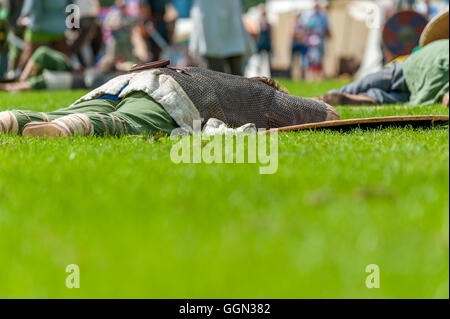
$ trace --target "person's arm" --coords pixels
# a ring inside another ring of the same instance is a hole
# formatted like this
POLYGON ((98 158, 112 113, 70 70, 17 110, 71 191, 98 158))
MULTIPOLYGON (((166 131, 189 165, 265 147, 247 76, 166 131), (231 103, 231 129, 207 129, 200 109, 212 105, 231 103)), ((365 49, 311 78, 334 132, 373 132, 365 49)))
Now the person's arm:
POLYGON ((32 6, 34 1, 32 0, 25 0, 21 11, 19 16, 17 20, 17 25, 21 27, 25 27, 28 24, 29 20, 29 15, 31 12, 32 6))
POLYGON ((18 26, 26 27, 30 22, 30 16, 35 16, 40 15, 40 14, 42 10, 42 5, 41 0, 25 0, 24 3, 21 14, 17 22, 18 26))
POLYGON ((21 11, 20 16, 28 16, 30 14, 33 4, 37 1, 31 0, 24 0, 24 3, 21 11))
POLYGON ((98 0, 94 0, 94 9, 96 17, 98 16, 101 10, 100 2, 98 0))

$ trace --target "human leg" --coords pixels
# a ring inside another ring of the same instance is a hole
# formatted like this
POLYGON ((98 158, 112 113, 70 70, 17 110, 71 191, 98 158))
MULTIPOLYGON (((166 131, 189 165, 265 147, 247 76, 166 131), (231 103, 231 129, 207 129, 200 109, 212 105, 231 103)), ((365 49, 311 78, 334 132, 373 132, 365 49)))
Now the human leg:
POLYGON ((0 80, 3 80, 5 77, 7 71, 8 65, 8 52, 6 51, 2 52, 1 50, 0 52, 0 80))
POLYGON ((231 74, 236 75, 243 76, 243 57, 240 55, 236 56, 234 56, 227 58, 227 62, 229 66, 230 72, 231 74))
POLYGON ((334 105, 370 105, 383 104, 404 103, 409 101, 410 95, 409 93, 397 91, 387 92, 376 88, 372 88, 365 92, 360 94, 354 94, 342 93, 338 91, 332 91, 325 94, 323 98, 323 101, 329 104, 334 105))
MULTIPOLYGON (((93 113, 95 118, 96 117, 95 113, 107 114, 115 111, 118 101, 103 99, 96 100, 88 101, 70 107, 47 113, 34 111, 21 110, 17 110, 0 112, 0 134, 21 134, 26 126, 31 123, 47 123, 58 119, 64 117, 78 114, 93 113), (12 129, 16 127, 18 129, 12 129)), ((97 126, 103 127, 103 123, 97 119, 93 119, 94 128, 97 126)))
POLYGON ((79 135, 83 136, 98 135, 109 135, 108 126, 116 127, 116 119, 119 123, 117 125, 119 128, 123 126, 120 121, 109 115, 117 109, 119 101, 110 99, 96 99, 94 100, 86 101, 67 108, 48 113, 47 114, 49 121, 33 122, 27 124, 23 131, 23 135, 28 136, 66 136, 79 135))
POLYGON ((60 71, 69 71, 71 67, 69 59, 63 54, 55 50, 48 47, 43 46, 36 49, 27 63, 20 77, 20 81, 25 81, 30 78, 41 74, 43 70, 60 71))
POLYGON ((393 76, 396 72, 396 68, 399 68, 395 65, 389 68, 385 68, 375 73, 369 75, 361 79, 351 83, 338 90, 343 93, 354 94, 360 94, 364 93, 373 88, 376 88, 387 92, 391 92, 391 87, 393 76))
MULTIPOLYGON (((31 136, 50 136, 54 137, 63 136, 81 135, 86 136, 92 135, 101 136, 118 136, 125 135, 154 134, 158 132, 162 132, 168 134, 178 126, 161 105, 156 102, 145 93, 138 92, 128 96, 119 102, 114 107, 114 111, 102 110, 95 111, 90 107, 82 108, 82 113, 72 113, 77 106, 55 112, 49 113, 49 115, 58 117, 50 123, 45 123, 31 124, 26 127, 23 134, 31 136), (68 116, 59 117, 67 111, 71 112, 68 116)), ((88 101, 94 104, 104 100, 88 101)))
POLYGON ((408 92, 394 91, 386 92, 386 91, 375 88, 373 88, 362 94, 362 95, 370 98, 378 102, 376 103, 379 104, 387 104, 400 103, 404 103, 408 102, 410 97, 410 93, 408 92))
POLYGON ((378 72, 371 74, 344 87, 339 90, 333 90, 325 94, 323 98, 325 102, 334 105, 338 105, 353 104, 357 105, 362 104, 376 104, 399 103, 408 102, 410 94, 406 84, 401 65, 395 62, 392 67, 384 69, 378 72))
POLYGON ((300 51, 301 70, 301 77, 302 79, 306 79, 306 72, 309 66, 308 63, 308 49, 306 45, 302 45, 300 51))
MULTIPOLYGON (((362 94, 351 94, 339 92, 338 90, 334 90, 326 93, 322 98, 324 102, 334 106, 345 105, 376 105, 377 101, 370 97, 362 94)), ((371 90, 376 90, 375 88, 371 90)))
MULTIPOLYGON (((127 97, 117 106, 117 110, 110 115, 121 119, 125 127, 126 134, 136 135, 145 133, 146 134, 154 134, 160 132, 167 134, 169 134, 178 126, 171 116, 168 114, 162 106, 146 94, 142 92, 137 92, 127 97)), ((109 127, 110 131, 114 128, 109 127)))
POLYGON ((225 72, 225 60, 224 58, 208 57, 207 55, 206 60, 208 69, 218 72, 226 73, 225 72))
POLYGON ((32 55, 38 47, 39 47, 45 44, 35 43, 33 43, 29 41, 25 41, 24 47, 19 59, 19 62, 18 67, 22 70, 24 69, 30 59, 32 55))
POLYGON ((85 45, 91 42, 95 35, 97 25, 96 24, 96 18, 92 17, 82 17, 80 20, 80 28, 76 38, 70 46, 70 51, 74 54, 79 54, 85 45))
POLYGON ((25 45, 24 49, 20 58, 19 67, 23 70, 33 54, 39 47, 45 46, 49 46, 55 50, 60 52, 68 56, 70 55, 70 50, 66 42, 64 34, 51 34, 40 32, 33 31, 27 28, 24 35, 25 45))

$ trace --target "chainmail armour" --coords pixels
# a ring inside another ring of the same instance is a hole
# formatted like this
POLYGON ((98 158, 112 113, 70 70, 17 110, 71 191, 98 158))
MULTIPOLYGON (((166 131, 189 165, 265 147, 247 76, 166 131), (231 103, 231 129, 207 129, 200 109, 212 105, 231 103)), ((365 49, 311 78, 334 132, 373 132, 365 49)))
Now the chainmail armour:
POLYGON ((254 123, 257 128, 263 128, 267 129, 300 124, 326 121, 327 109, 324 103, 317 101, 293 96, 283 93, 260 81, 243 77, 220 73, 201 68, 189 67, 180 70, 161 68, 160 71, 172 77, 184 90, 200 113, 205 123, 209 118, 216 118, 233 127, 238 127, 248 123, 254 123))

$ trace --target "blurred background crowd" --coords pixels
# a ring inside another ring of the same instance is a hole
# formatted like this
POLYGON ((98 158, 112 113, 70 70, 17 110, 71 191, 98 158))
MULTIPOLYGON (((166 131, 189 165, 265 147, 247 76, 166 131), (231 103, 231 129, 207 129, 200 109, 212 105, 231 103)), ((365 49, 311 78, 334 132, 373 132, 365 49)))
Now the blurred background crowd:
MULTIPOLYGON (((0 79, 4 82, 25 82, 34 89, 48 88, 52 85, 63 88, 91 87, 100 84, 109 78, 128 70, 135 64, 169 58, 175 67, 200 66, 219 71, 248 76, 279 76, 313 80, 341 76, 362 76, 378 70, 386 63, 402 55, 405 47, 418 41, 417 31, 442 10, 448 9, 448 0, 431 1, 427 0, 332 0, 326 1, 308 0, 102 0, 0 0, 0 79), (404 13, 397 19, 393 19, 398 13, 404 13), (401 48, 391 45, 401 43, 401 48), (402 17, 407 20, 402 26, 402 17)), ((21 88, 15 85, 12 90, 21 88)))

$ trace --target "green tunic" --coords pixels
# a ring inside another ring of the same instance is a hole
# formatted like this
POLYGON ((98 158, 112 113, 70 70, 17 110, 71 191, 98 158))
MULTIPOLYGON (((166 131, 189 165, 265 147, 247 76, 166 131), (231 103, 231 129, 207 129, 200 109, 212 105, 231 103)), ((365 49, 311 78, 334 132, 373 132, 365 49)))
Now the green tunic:
POLYGON ((408 88, 411 92, 410 101, 410 105, 427 105, 441 103, 444 95, 449 91, 449 39, 432 42, 412 55, 403 63, 403 71, 408 88))

